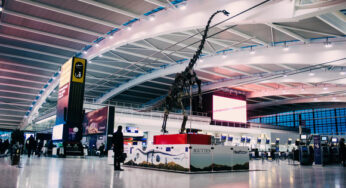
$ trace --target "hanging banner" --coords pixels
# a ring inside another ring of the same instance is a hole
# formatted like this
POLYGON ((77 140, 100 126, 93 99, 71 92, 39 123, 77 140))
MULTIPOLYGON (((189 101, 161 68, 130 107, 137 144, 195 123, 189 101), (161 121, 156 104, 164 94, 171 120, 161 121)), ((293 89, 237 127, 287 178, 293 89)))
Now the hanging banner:
POLYGON ((315 164, 322 164, 321 146, 321 140, 320 135, 315 135, 313 136, 314 140, 314 158, 315 164))

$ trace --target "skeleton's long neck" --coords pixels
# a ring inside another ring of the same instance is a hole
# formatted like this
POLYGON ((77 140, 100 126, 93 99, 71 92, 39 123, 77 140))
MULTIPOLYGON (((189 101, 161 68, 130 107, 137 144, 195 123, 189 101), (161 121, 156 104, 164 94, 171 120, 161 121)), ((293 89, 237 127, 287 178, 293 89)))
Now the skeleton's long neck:
POLYGON ((191 59, 187 68, 188 70, 192 69, 195 64, 200 56, 206 40, 208 31, 209 29, 210 24, 215 15, 223 11, 218 11, 214 13, 209 19, 204 31, 204 34, 203 34, 201 42, 198 49, 195 53, 192 59, 191 59))

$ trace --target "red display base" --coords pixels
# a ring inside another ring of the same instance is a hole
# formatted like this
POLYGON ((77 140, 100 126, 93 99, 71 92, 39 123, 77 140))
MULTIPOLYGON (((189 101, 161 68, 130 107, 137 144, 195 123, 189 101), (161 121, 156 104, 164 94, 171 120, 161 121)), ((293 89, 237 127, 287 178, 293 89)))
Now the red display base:
POLYGON ((158 135, 154 136, 154 145, 163 145, 182 144, 188 144, 207 145, 211 145, 211 137, 210 135, 198 134, 169 134, 165 135, 158 135))

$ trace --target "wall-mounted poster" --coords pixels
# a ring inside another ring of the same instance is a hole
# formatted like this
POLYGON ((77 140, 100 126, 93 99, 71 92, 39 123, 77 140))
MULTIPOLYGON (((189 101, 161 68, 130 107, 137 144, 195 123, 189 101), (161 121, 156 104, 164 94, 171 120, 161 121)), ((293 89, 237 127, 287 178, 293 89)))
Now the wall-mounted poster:
POLYGON ((96 134, 102 134, 106 133, 107 129, 108 111, 108 107, 106 107, 86 113, 84 117, 83 126, 83 135, 96 134))

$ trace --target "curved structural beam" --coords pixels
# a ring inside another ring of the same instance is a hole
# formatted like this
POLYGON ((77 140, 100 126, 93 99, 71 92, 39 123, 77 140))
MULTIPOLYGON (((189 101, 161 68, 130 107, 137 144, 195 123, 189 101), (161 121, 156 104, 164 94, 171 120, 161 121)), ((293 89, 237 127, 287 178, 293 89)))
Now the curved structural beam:
POLYGON ((247 95, 247 98, 263 98, 267 96, 276 96, 285 97, 280 95, 294 95, 298 96, 305 97, 304 95, 315 95, 332 93, 337 92, 341 92, 346 91, 346 86, 340 86, 332 85, 326 86, 328 85, 320 85, 316 86, 310 87, 312 86, 306 87, 300 86, 292 88, 281 88, 269 90, 261 91, 256 91, 252 92, 247 95))
MULTIPOLYGON (((112 49, 134 42, 149 38, 154 38, 161 35, 177 32, 183 32, 188 30, 202 28, 210 15, 221 7, 231 13, 231 16, 241 12, 263 1, 258 0, 254 1, 247 1, 237 0, 233 1, 215 0, 211 1, 205 0, 192 0, 187 2, 187 7, 185 11, 182 11, 178 9, 173 9, 169 11, 162 11, 158 13, 154 22, 144 19, 139 22, 133 23, 131 31, 122 29, 116 33, 116 37, 108 38, 100 42, 98 48, 92 48, 82 57, 89 60, 112 49), (175 18, 184 18, 184 20, 180 20, 175 18)), ((294 12, 294 4, 289 0, 283 0, 281 1, 273 1, 265 4, 242 15, 223 23, 220 26, 243 24, 268 23, 290 21, 297 21, 296 15, 303 16, 308 14, 311 15, 315 14, 319 16, 319 12, 323 12, 327 10, 335 9, 343 3, 336 4, 317 9, 304 9, 301 13, 299 9, 294 12)), ((220 22, 224 18, 220 17, 217 17, 214 23, 220 22)))
POLYGON ((255 104, 248 104, 247 107, 248 110, 253 110, 266 107, 280 105, 288 104, 307 103, 328 103, 332 102, 337 103, 346 103, 346 97, 344 96, 336 96, 338 97, 332 96, 323 96, 319 97, 310 97, 298 98, 288 99, 276 101, 263 102, 255 104))
MULTIPOLYGON (((311 44, 308 46, 298 46, 291 49, 289 53, 284 53, 281 47, 265 48, 260 49, 256 56, 251 56, 246 52, 236 52, 229 55, 225 58, 220 55, 206 58, 196 66, 197 69, 242 64, 240 65, 253 64, 253 65, 260 64, 312 64, 318 64, 338 59, 345 58, 344 49, 346 49, 346 43, 340 43, 342 44, 335 45, 333 49, 326 50, 324 46, 320 44, 311 44)), ((102 103, 114 96, 126 90, 144 82, 167 75, 176 73, 181 71, 186 67, 187 63, 181 63, 183 64, 173 65, 163 69, 155 71, 152 73, 140 76, 112 90, 101 97, 95 102, 102 103)), ((202 90, 208 90, 244 83, 255 79, 252 77, 247 79, 225 81, 225 82, 203 86, 202 90)), ((306 74, 301 74, 301 77, 299 81, 304 80, 307 82, 319 82, 323 80, 315 79, 316 78, 306 79, 306 74)), ((281 79, 285 79, 289 82, 293 82, 290 76, 281 79)), ((335 63, 334 65, 341 65, 342 62, 345 67, 345 59, 344 61, 335 63)), ((279 82, 285 82, 284 80, 275 80, 279 82)), ((335 73, 331 73, 330 76, 335 75, 335 73)))

